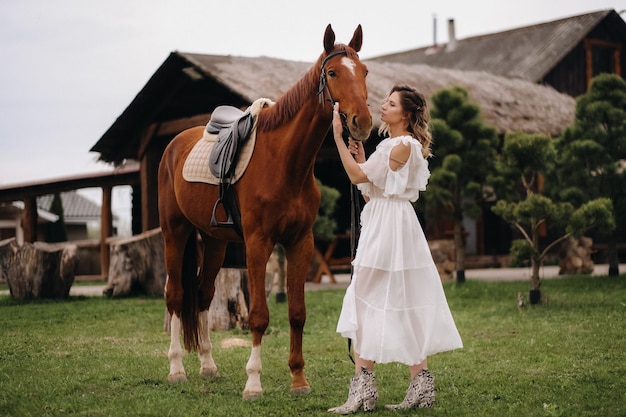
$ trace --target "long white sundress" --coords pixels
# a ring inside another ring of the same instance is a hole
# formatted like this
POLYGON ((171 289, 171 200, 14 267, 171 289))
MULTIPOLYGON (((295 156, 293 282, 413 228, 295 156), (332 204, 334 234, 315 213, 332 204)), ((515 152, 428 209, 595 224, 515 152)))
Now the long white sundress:
POLYGON ((358 185, 359 190, 371 199, 364 205, 361 215, 361 230, 353 266, 353 276, 345 294, 336 332, 352 340, 355 351, 364 359, 381 363, 398 362, 410 365, 420 364, 429 355, 462 347, 462 342, 449 308, 437 270, 424 234, 411 202, 417 201, 420 192, 425 190, 430 174, 427 162, 422 155, 420 142, 409 136, 383 139, 367 161, 359 165, 370 181, 358 185), (410 157, 406 164, 394 172, 389 166, 389 156, 392 148, 402 142, 411 145, 410 157))

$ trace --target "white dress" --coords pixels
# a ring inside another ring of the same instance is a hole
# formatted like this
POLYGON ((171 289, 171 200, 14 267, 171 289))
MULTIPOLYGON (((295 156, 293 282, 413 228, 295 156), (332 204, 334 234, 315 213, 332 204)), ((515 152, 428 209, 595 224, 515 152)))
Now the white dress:
POLYGON ((383 139, 367 161, 359 165, 371 182, 357 185, 360 191, 371 198, 364 206, 361 215, 361 230, 353 266, 353 276, 345 294, 336 332, 352 340, 355 351, 364 359, 381 363, 398 362, 410 365, 420 364, 429 355, 462 347, 462 342, 447 303, 441 281, 424 234, 411 202, 417 201, 420 192, 425 190, 430 174, 427 162, 422 155, 420 142, 409 136, 383 139), (410 156, 406 164, 394 172, 389 166, 389 156, 392 148, 401 142, 412 146, 410 156))

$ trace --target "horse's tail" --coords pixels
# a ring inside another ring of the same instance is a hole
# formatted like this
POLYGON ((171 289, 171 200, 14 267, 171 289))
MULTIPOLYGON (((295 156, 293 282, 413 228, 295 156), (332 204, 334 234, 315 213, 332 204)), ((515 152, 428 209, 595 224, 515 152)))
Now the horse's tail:
POLYGON ((186 243, 184 253, 182 267, 182 279, 183 299, 181 315, 184 343, 185 349, 190 352, 198 350, 199 346, 199 307, 198 278, 197 233, 194 231, 189 237, 186 243))

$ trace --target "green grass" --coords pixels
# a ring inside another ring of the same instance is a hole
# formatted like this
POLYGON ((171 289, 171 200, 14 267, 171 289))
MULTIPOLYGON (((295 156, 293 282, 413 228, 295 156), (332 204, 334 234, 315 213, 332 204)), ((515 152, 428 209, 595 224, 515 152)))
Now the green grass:
MULTIPOLYGON (((187 355, 184 361, 190 381, 172 385, 167 382, 169 337, 163 331, 164 301, 160 298, 107 299, 100 297, 72 297, 66 301, 18 302, 5 295, 0 298, 0 416, 326 416, 326 409, 345 402, 352 368, 345 340, 334 332, 344 291, 316 291, 307 293, 308 316, 304 344, 307 375, 313 391, 307 396, 291 396, 287 361, 289 337, 286 305, 270 302, 271 322, 263 342, 263 398, 250 402, 241 400, 249 348, 220 348, 220 342, 227 338, 250 339, 250 335, 240 330, 212 333, 214 356, 221 376, 202 380, 199 376, 197 355, 187 355)), ((380 395, 379 406, 373 415, 466 416, 626 416, 626 276, 614 277, 577 277, 544 281, 541 289, 548 302, 537 307, 516 308, 517 291, 528 292, 529 282, 499 283, 468 281, 462 285, 445 283, 448 300, 465 345, 463 349, 430 357, 429 366, 436 377, 436 405, 432 410, 386 411, 381 405, 401 401, 408 385, 408 370, 397 364, 378 365, 376 369, 380 395)))

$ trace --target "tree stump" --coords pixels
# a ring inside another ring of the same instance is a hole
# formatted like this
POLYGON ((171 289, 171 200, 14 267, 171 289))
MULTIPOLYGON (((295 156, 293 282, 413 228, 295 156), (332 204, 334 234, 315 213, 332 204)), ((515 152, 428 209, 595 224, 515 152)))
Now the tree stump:
POLYGON ((107 240, 110 248, 110 261, 107 286, 102 292, 109 297, 121 297, 141 294, 152 295, 163 295, 166 277, 164 257, 164 244, 160 227, 128 238, 111 238, 107 240))
POLYGON ((68 298, 70 289, 74 281, 77 262, 77 245, 66 243, 50 244, 42 242, 25 243, 20 247, 14 239, 9 239, 1 242, 0 247, 0 259, 2 266, 2 273, 6 278, 10 293, 15 299, 63 299, 68 298))
POLYGON ((7 276, 9 263, 13 257, 16 249, 17 249, 16 239, 14 237, 4 240, 0 241, 0 282, 5 283, 7 282, 7 276))
MULTIPOLYGON (((215 293, 209 309, 209 325, 210 331, 214 331, 227 330, 237 328, 244 330, 249 329, 249 309, 250 305, 248 285, 248 273, 246 269, 232 268, 221 268, 216 277, 215 286, 215 293)), ((267 298, 271 294, 274 277, 274 273, 266 272, 265 277, 265 288, 267 298)), ((164 332, 170 332, 170 316, 166 308, 164 319, 164 332)))
POLYGON ((454 241, 449 239, 444 239, 442 240, 434 240, 428 242, 435 264, 442 280, 448 280, 453 279, 455 268, 455 252, 454 241))
POLYGON ((593 241, 590 237, 582 237, 578 239, 570 238, 562 243, 560 250, 559 275, 573 275, 588 274, 593 273, 594 265, 592 258, 591 260, 593 241))

